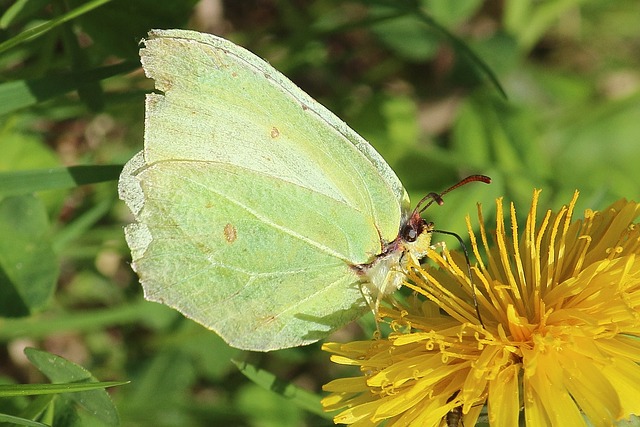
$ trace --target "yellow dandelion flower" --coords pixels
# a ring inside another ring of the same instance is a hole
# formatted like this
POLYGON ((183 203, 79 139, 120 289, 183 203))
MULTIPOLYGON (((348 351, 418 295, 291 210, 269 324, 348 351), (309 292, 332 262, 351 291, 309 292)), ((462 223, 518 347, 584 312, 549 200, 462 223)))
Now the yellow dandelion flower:
POLYGON ((413 299, 380 309, 380 317, 389 323, 393 332, 384 339, 343 344, 329 343, 324 346, 336 363, 360 367, 362 376, 334 380, 324 387, 331 393, 322 402, 326 410, 342 410, 333 421, 356 426, 374 426, 386 421, 386 426, 474 426, 486 403, 488 423, 493 426, 516 426, 523 422, 528 426, 607 426, 640 412, 640 244, 640 225, 634 223, 640 212, 640 204, 622 199, 601 212, 586 211, 584 219, 572 221, 577 195, 557 213, 547 212, 540 223, 536 223, 538 194, 536 190, 523 233, 519 233, 513 203, 510 210, 511 232, 506 231, 501 198, 497 202, 497 224, 490 243, 479 207, 481 255, 478 240, 467 217, 473 255, 479 260, 472 273, 474 286, 470 285, 466 263, 461 253, 430 251, 428 256, 439 268, 413 266, 407 286, 415 291, 413 299), (481 315, 478 320, 471 293, 475 289, 481 315))

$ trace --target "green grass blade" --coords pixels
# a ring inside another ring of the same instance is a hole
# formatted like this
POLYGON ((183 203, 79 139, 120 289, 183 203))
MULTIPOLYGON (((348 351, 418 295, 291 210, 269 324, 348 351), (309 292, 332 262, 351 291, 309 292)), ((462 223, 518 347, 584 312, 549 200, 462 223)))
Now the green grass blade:
POLYGON ((4 115, 20 109, 25 108, 80 88, 89 83, 93 83, 116 75, 123 74, 136 68, 140 65, 129 60, 121 63, 89 70, 58 75, 50 75, 42 78, 29 80, 18 80, 0 84, 0 115, 4 115))
POLYGON ((495 74, 486 62, 481 59, 464 41, 452 33, 446 28, 440 24, 424 11, 418 2, 410 1, 400 1, 378 0, 372 3, 386 6, 402 12, 400 15, 393 14, 388 17, 402 16, 407 14, 415 16, 450 42, 456 50, 460 52, 486 76, 504 98, 507 99, 507 95, 495 74))
POLYGON ((64 249, 70 246, 73 240, 80 238, 84 235, 89 232, 90 228, 103 218, 109 212, 114 202, 110 197, 97 203, 56 233, 53 237, 52 242, 52 248, 57 255, 64 249))
POLYGON ((49 413, 56 409, 53 404, 57 395, 53 394, 49 394, 45 395, 34 396, 26 407, 22 408, 17 415, 26 419, 33 420, 37 419, 46 422, 48 418, 49 413))
POLYGON ((4 172, 0 173, 0 196, 4 196, 22 194, 55 189, 66 189, 84 185, 117 180, 122 169, 122 165, 94 165, 90 166, 74 166, 66 168, 57 168, 33 170, 4 172))
POLYGON ((0 422, 13 423, 11 424, 17 425, 33 427, 51 427, 46 424, 27 419, 6 414, 0 414, 0 422))
POLYGON ((0 29, 6 30, 13 26, 19 25, 22 22, 28 17, 32 15, 46 6, 49 0, 16 0, 12 5, 8 6, 0 18, 0 29))
POLYGON ((43 35, 52 29, 57 27, 62 24, 78 17, 109 2, 110 0, 94 0, 80 6, 57 18, 45 22, 32 28, 26 30, 14 37, 0 44, 0 53, 1 53, 26 41, 43 35))
POLYGON ((331 413, 325 412, 320 404, 320 397, 288 382, 282 381, 270 372, 258 368, 254 365, 245 361, 239 361, 231 359, 232 361, 244 375, 258 385, 265 389, 278 394, 284 398, 291 401, 299 407, 326 419, 332 419, 331 413))
MULTIPOLYGON (((58 416, 69 416, 85 418, 84 425, 119 425, 119 416, 114 404, 104 387, 92 388, 94 389, 79 391, 63 395, 66 402, 60 408, 63 413, 58 416), (91 420, 91 424, 86 423, 91 420)), ((53 383, 62 383, 67 386, 73 383, 98 383, 97 379, 87 370, 83 367, 54 354, 32 348, 25 348, 24 353, 31 363, 53 383)))
POLYGON ((158 311, 166 311, 163 307, 157 304, 152 304, 142 300, 131 304, 102 309, 96 309, 88 311, 77 311, 73 313, 62 314, 56 317, 41 315, 36 315, 25 318, 0 318, 0 342, 6 342, 17 338, 26 336, 32 339, 42 338, 54 333, 65 331, 84 332, 100 330, 117 325, 124 325, 147 321, 152 316, 159 316, 158 311))
POLYGON ((100 389, 128 384, 130 381, 107 381, 105 382, 77 383, 55 384, 22 384, 0 385, 0 397, 6 397, 53 394, 75 392, 86 391, 100 389))
POLYGON ((507 99, 508 97, 505 91, 497 77, 493 71, 486 62, 481 59, 466 43, 437 22, 428 14, 418 7, 416 11, 419 18, 447 39, 454 47, 458 51, 467 57, 471 63, 478 67, 481 72, 486 75, 489 80, 502 96, 503 98, 507 99))

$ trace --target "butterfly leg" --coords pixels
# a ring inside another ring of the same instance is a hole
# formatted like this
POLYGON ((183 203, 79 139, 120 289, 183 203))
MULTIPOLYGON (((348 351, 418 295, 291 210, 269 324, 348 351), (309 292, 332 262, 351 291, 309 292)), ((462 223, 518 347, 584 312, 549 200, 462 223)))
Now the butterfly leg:
POLYGON ((406 275, 402 269, 396 266, 389 268, 382 268, 377 272, 381 275, 377 277, 384 277, 381 281, 377 282, 379 286, 376 286, 369 282, 362 283, 360 286, 360 290, 363 296, 373 313, 376 324, 376 333, 380 336, 379 319, 379 311, 381 303, 384 297, 400 288, 406 275))
POLYGON ((380 336, 380 331, 378 317, 379 302, 379 298, 373 299, 371 290, 367 283, 361 283, 359 287, 361 294, 374 315, 374 319, 376 326, 376 336, 380 336))
POLYGON ((430 249, 436 251, 440 251, 441 254, 443 258, 446 262, 446 242, 442 241, 440 241, 430 246, 430 249))

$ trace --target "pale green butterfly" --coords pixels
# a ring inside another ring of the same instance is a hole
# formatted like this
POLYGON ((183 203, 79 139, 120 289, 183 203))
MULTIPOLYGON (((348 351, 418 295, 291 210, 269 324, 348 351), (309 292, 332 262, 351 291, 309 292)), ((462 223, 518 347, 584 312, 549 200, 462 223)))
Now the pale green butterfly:
POLYGON ((119 192, 137 220, 125 228, 126 238, 147 299, 168 305, 216 332, 232 346, 243 349, 265 351, 313 343, 363 314, 386 294, 397 290, 405 277, 404 268, 409 257, 416 262, 429 250, 432 225, 410 210, 408 195, 392 169, 362 137, 264 61, 237 45, 216 36, 183 30, 152 30, 140 52, 143 68, 161 93, 147 94, 144 149, 127 163, 120 178, 119 192))

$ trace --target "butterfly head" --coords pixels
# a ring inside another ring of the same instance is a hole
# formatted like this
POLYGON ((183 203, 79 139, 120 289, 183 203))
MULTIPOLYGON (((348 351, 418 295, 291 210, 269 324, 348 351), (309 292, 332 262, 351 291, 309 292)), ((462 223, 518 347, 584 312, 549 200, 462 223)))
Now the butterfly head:
POLYGON ((399 235, 404 251, 409 253, 417 261, 424 257, 427 253, 431 245, 431 238, 434 227, 433 223, 427 221, 421 217, 419 212, 415 210, 401 228, 399 235))
POLYGON ((425 257, 431 248, 431 235, 435 231, 434 224, 422 218, 421 213, 434 202, 440 205, 444 204, 442 196, 452 190, 460 186, 473 181, 490 182, 489 178, 482 175, 473 175, 463 180, 441 193, 430 193, 423 198, 412 212, 403 219, 397 238, 389 242, 382 242, 382 250, 370 262, 350 266, 356 273, 363 278, 363 282, 369 286, 371 294, 375 295, 376 307, 379 302, 380 297, 394 291, 399 288, 406 277, 407 261, 412 260, 415 264, 419 264, 421 259, 425 257))
POLYGON ((431 246, 431 237, 434 230, 434 224, 421 217, 421 213, 423 212, 434 202, 441 206, 444 202, 442 196, 455 189, 470 182, 478 181, 486 183, 490 183, 490 178, 483 175, 473 175, 464 179, 440 193, 430 193, 423 197, 412 212, 406 219, 401 227, 397 240, 401 240, 401 246, 404 252, 414 257, 414 261, 418 261, 426 255, 431 246))

